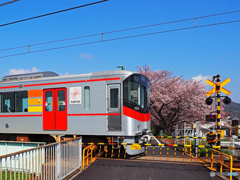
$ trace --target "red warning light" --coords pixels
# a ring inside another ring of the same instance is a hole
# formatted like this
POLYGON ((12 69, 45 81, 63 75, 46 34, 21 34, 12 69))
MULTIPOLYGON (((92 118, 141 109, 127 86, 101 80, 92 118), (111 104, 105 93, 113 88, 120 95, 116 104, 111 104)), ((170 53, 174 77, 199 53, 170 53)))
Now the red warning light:
POLYGON ((209 122, 215 122, 216 120, 216 115, 206 115, 206 121, 209 122))

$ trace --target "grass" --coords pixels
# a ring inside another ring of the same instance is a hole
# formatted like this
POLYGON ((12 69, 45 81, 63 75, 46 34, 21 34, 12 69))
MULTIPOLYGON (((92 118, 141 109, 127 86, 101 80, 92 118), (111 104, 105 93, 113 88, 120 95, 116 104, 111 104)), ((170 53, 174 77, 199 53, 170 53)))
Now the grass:
MULTIPOLYGON (((29 179, 29 174, 27 174, 27 178, 26 179, 26 175, 25 173, 23 179, 22 178, 22 173, 20 173, 20 178, 18 178, 19 176, 18 172, 16 172, 16 180, 27 180, 29 179)), ((7 172, 7 180, 8 180, 15 179, 14 178, 14 173, 7 172), (11 179, 10 179, 10 175, 11 173, 11 179)), ((2 179, 5 179, 5 175, 6 175, 4 170, 3 172, 2 170, 2 179)))
MULTIPOLYGON (((209 157, 211 157, 212 152, 212 148, 208 148, 208 152, 207 152, 207 151, 206 148, 199 148, 200 150, 200 157, 206 157, 206 154, 208 153, 208 156, 209 157)), ((202 140, 199 142, 199 145, 209 146, 209 145, 206 141, 202 140)), ((221 152, 222 152, 229 155, 233 155, 231 152, 225 149, 222 149, 221 152)), ((192 149, 192 153, 195 154, 195 149, 197 148, 193 147, 192 149)), ((191 144, 194 145, 195 145, 195 140, 191 140, 191 144)), ((188 153, 190 152, 190 148, 187 149, 188 153)), ((215 155, 219 153, 214 152, 214 156, 215 155)))

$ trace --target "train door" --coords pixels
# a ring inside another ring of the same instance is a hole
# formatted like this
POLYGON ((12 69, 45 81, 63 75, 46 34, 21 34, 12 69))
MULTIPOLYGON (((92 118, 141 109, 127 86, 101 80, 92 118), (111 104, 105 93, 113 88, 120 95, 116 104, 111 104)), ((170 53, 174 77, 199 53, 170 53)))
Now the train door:
POLYGON ((45 89, 43 92, 43 100, 44 98, 43 105, 43 130, 67 130, 67 90, 64 88, 61 88, 57 89, 45 89))
POLYGON ((108 130, 111 131, 120 131, 121 129, 121 109, 120 92, 120 84, 116 84, 112 85, 108 85, 108 98, 107 96, 108 102, 108 130))

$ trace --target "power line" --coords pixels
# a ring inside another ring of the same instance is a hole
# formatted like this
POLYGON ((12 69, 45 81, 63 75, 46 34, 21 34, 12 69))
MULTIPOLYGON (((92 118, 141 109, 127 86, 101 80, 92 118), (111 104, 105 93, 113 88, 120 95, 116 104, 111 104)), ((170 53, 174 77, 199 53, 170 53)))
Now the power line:
POLYGON ((21 0, 12 0, 4 3, 2 3, 0 5, 0 7, 6 5, 19 1, 21 0))
POLYGON ((104 42, 113 41, 124 39, 134 38, 137 37, 153 35, 163 33, 173 32, 178 31, 187 30, 197 28, 207 27, 220 25, 234 23, 240 22, 240 20, 236 20, 234 21, 230 21, 218 23, 208 24, 199 26, 195 26, 182 28, 169 30, 156 32, 141 34, 129 36, 122 37, 109 39, 89 42, 78 44, 73 44, 73 45, 57 47, 53 48, 38 50, 30 52, 27 52, 15 54, 3 56, 0 56, 0 58, 4 58, 16 56, 32 53, 36 53, 41 52, 54 50, 67 48, 79 46, 84 45, 100 43, 104 42))
POLYGON ((108 1, 110 0, 102 0, 100 1, 99 1, 83 5, 74 7, 72 8, 65 9, 63 10, 57 11, 50 13, 45 14, 37 16, 24 19, 8 23, 0 25, 0 27, 6 26, 22 22, 30 20, 39 18, 55 14, 64 12, 76 9, 85 7, 101 3, 108 1))
POLYGON ((239 13, 240 11, 240 10, 235 10, 237 11, 233 11, 221 13, 208 15, 196 17, 194 18, 190 18, 178 20, 165 22, 161 23, 159 23, 148 25, 135 27, 131 28, 127 28, 118 30, 111 31, 100 33, 93 34, 82 36, 69 38, 56 40, 52 41, 44 42, 28 45, 21 46, 17 47, 8 48, 4 49, 0 49, 0 51, 4 51, 16 49, 29 47, 31 46, 35 46, 47 44, 53 43, 66 41, 83 38, 96 36, 99 35, 109 34, 114 33, 128 31, 133 30, 140 29, 157 26, 182 22, 193 20, 196 22, 197 19, 207 18, 211 17, 218 16, 235 13, 239 13))

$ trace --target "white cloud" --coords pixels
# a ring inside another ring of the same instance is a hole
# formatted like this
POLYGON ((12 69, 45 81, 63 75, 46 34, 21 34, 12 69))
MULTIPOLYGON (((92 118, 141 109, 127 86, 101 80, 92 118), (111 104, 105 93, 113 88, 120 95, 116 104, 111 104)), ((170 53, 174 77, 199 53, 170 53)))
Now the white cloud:
POLYGON ((82 53, 81 52, 80 56, 85 59, 89 59, 88 60, 93 58, 93 55, 92 54, 82 53))
POLYGON ((38 69, 35 67, 31 68, 33 69, 10 69, 9 71, 9 75, 21 74, 30 73, 39 72, 40 69, 38 69))
POLYGON ((63 74, 60 74, 60 76, 63 76, 71 74, 67 72, 63 74))
POLYGON ((207 79, 212 80, 212 76, 202 76, 201 74, 197 76, 192 78, 193 80, 198 81, 202 81, 200 82, 205 83, 207 79))

